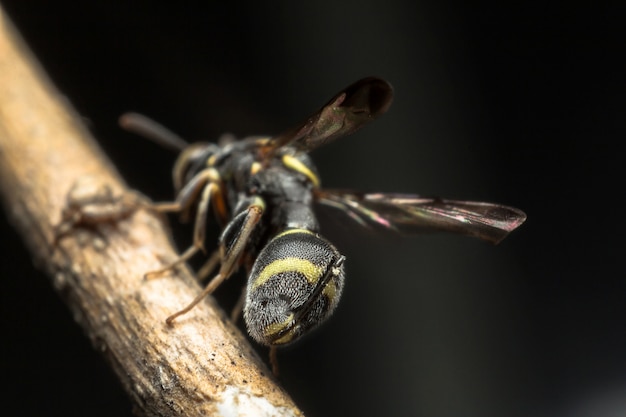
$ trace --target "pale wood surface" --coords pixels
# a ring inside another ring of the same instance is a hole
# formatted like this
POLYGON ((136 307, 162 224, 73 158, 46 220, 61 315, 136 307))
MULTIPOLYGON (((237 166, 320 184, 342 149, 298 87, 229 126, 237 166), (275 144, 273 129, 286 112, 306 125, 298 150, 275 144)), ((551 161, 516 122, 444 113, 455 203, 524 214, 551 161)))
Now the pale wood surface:
MULTIPOLYGON (((36 264, 50 275, 51 281, 91 340, 113 368, 135 404, 137 414, 167 416, 247 415, 252 416, 302 415, 286 393, 276 385, 270 373, 241 333, 226 317, 210 298, 169 328, 163 320, 195 297, 201 289, 187 271, 148 281, 143 279, 144 273, 161 267, 176 257, 160 218, 145 210, 133 210, 133 196, 63 97, 55 90, 13 32, 12 26, 0 9, 0 190, 5 210, 31 251, 36 264), (85 197, 97 199, 74 219, 79 223, 62 228, 65 234, 55 243, 55 235, 64 212, 85 197)), ((3 279, 24 279, 20 277, 3 277, 3 279)))

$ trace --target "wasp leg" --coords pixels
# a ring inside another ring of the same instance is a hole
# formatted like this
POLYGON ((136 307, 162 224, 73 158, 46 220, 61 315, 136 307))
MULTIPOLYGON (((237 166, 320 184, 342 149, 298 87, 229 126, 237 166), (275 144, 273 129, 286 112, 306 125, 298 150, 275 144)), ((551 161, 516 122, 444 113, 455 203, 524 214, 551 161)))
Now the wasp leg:
POLYGON ((239 319, 243 310, 244 302, 245 304, 246 294, 247 289, 245 285, 241 292, 241 294, 237 302, 233 308, 231 312, 230 318, 233 323, 236 323, 239 319))
POLYGON ((219 272, 215 275, 200 294, 186 307, 170 316, 166 320, 167 325, 171 325, 176 318, 187 313, 208 295, 210 294, 237 269, 239 261, 244 252, 246 246, 250 237, 261 217, 263 212, 263 205, 261 201, 260 203, 251 204, 247 209, 235 217, 227 227, 221 239, 220 246, 221 264, 219 272), (230 235, 235 232, 235 236, 230 235), (239 230, 232 230, 235 228, 239 230))
POLYGON ((207 168, 194 176, 178 193, 175 201, 171 202, 159 202, 150 204, 150 208, 156 211, 165 213, 168 212, 183 212, 189 209, 192 204, 196 199, 199 192, 205 188, 207 183, 213 183, 218 184, 220 181, 219 175, 215 169, 211 168, 207 168))
POLYGON ((280 376, 279 375, 279 369, 277 353, 277 347, 275 346, 270 346, 269 349, 269 359, 273 375, 276 377, 280 376))
MULTIPOLYGON (((180 264, 188 260, 200 250, 204 251, 204 243, 206 227, 206 223, 209 206, 212 196, 219 193, 219 186, 214 182, 210 182, 204 186, 196 214, 196 219, 194 227, 194 234, 193 243, 177 260, 163 268, 148 272, 143 276, 147 279, 151 279, 157 277, 163 273, 171 270, 180 264)), ((172 203, 164 203, 171 206, 184 207, 187 202, 176 202, 172 203)), ((187 190, 183 189, 179 196, 185 192, 185 197, 188 197, 192 189, 187 190)))
POLYGON ((207 261, 201 267, 196 274, 197 281, 202 281, 211 274, 214 270, 220 263, 220 255, 219 250, 215 250, 211 255, 207 261))

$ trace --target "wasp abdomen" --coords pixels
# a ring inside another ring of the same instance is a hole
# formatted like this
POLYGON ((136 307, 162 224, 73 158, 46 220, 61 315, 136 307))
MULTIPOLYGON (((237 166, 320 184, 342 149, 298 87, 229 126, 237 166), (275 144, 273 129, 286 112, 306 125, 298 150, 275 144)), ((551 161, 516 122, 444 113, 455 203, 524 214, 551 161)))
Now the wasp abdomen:
POLYGON ((265 345, 280 345, 290 343, 305 333, 316 327, 332 314, 342 292, 344 281, 343 257, 329 241, 306 229, 290 229, 272 238, 259 254, 248 278, 246 301, 244 308, 244 316, 250 335, 258 342, 265 345))

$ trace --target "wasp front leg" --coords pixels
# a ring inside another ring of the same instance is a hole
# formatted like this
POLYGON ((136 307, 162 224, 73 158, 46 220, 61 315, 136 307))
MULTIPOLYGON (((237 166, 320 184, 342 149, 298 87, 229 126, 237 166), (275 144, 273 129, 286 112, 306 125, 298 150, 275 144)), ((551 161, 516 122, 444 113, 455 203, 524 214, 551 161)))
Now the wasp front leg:
POLYGON ((220 258, 221 262, 219 271, 209 282, 205 288, 191 303, 181 310, 170 316, 166 320, 167 324, 171 325, 176 318, 187 313, 196 305, 215 290, 223 281, 227 279, 237 270, 250 238, 261 218, 264 210, 265 204, 261 198, 255 196, 245 209, 232 219, 226 227, 220 238, 219 249, 220 258))
POLYGON ((207 218, 210 205, 212 201, 223 199, 223 197, 219 183, 219 176, 215 170, 210 168, 199 172, 179 193, 175 202, 171 202, 155 203, 151 205, 151 209, 161 212, 182 212, 188 209, 198 197, 198 193, 201 193, 196 213, 196 217, 194 225, 193 244, 175 261, 163 268, 146 273, 145 276, 148 279, 154 278, 166 272, 187 261, 199 251, 204 250, 204 244, 207 218))

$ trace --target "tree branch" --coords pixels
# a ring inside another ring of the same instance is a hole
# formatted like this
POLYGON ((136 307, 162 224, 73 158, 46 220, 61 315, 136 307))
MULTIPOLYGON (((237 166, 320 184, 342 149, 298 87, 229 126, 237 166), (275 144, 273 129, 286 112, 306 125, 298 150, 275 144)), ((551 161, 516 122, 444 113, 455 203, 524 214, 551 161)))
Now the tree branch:
POLYGON ((96 348, 103 353, 136 405, 139 414, 165 416, 248 415, 252 416, 301 415, 287 394, 272 381, 272 377, 247 341, 210 298, 169 328, 164 321, 166 317, 188 303, 201 290, 187 271, 171 272, 175 276, 147 281, 142 278, 145 272, 160 268, 176 257, 159 218, 133 205, 133 196, 62 96, 56 91, 18 37, 4 13, 0 9, 0 190, 7 213, 30 249, 37 264, 49 274, 56 289, 66 302, 96 348), (62 236, 55 238, 63 219, 62 236))

